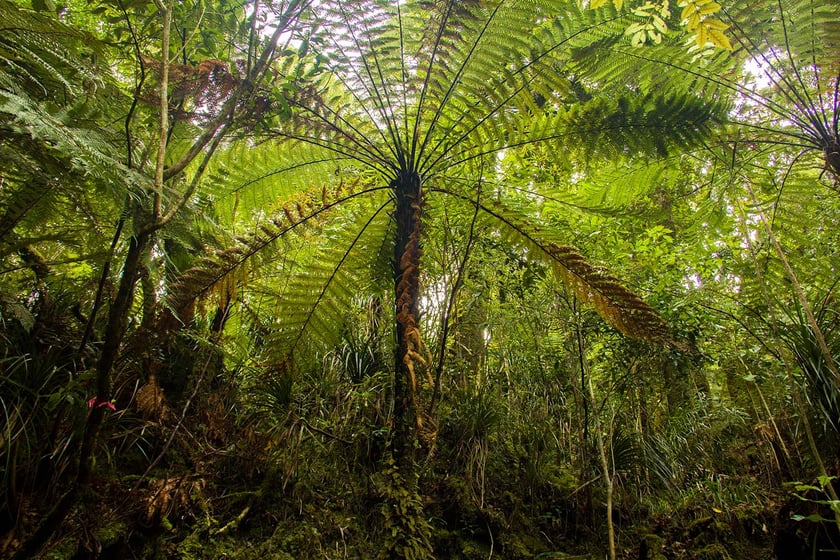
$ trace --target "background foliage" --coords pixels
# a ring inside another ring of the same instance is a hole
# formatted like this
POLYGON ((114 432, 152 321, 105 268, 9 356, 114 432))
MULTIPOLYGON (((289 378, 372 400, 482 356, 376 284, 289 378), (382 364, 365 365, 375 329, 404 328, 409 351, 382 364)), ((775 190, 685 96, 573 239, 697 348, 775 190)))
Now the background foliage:
POLYGON ((840 504, 836 492, 840 391, 837 285, 840 75, 836 5, 822 0, 767 1, 741 5, 540 1, 179 1, 38 2, 0 1, 0 552, 20 558, 560 558, 834 558, 840 545, 840 504))

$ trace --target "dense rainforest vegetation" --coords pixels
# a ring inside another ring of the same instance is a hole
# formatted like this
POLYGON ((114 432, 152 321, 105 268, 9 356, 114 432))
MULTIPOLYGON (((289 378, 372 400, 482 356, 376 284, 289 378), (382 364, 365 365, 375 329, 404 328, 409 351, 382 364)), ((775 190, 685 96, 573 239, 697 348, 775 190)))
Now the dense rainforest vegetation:
POLYGON ((840 559, 840 148, 840 10, 835 0, 681 1, 457 0, 0 0, 0 556, 14 558, 339 559, 840 559))

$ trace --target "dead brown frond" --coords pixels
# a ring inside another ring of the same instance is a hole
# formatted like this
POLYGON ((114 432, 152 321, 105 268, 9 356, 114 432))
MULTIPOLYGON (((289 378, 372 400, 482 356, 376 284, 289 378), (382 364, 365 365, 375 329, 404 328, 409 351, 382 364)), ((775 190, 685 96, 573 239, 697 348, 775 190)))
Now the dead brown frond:
POLYGON ((172 412, 165 399, 163 390, 157 382, 156 377, 152 374, 147 382, 137 391, 136 398, 136 405, 138 410, 145 419, 157 422, 163 421, 172 416, 172 412))
MULTIPOLYGON (((225 62, 215 59, 207 59, 194 64, 170 64, 168 69, 170 89, 170 117, 176 120, 210 119, 216 116, 224 103, 236 90, 240 85, 241 81, 225 62)), ((141 99, 150 104, 156 104, 159 98, 158 85, 151 80, 146 89, 141 95, 141 99)), ((147 68, 153 70, 152 76, 160 73, 160 60, 144 57, 143 62, 147 68)))
POLYGON ((549 243, 545 248, 557 265, 555 269, 566 285, 570 287, 577 298, 589 304, 611 325, 624 334, 631 337, 673 342, 666 324, 656 312, 636 294, 624 286, 618 279, 607 272, 604 268, 592 264, 574 248, 549 243))
POLYGON ((206 485, 206 480, 192 474, 162 479, 153 479, 149 481, 149 485, 144 499, 145 505, 145 515, 147 523, 158 522, 171 516, 177 512, 178 508, 187 508, 200 498, 206 485))

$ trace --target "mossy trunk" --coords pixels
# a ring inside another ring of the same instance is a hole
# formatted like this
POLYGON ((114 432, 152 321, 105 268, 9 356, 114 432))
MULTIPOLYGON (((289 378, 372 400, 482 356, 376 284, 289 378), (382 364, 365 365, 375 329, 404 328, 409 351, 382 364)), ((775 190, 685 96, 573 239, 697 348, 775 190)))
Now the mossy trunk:
POLYGON ((62 497, 33 534, 23 544, 13 557, 14 560, 24 560, 36 556, 49 541, 64 521, 76 503, 82 490, 89 484, 93 474, 94 450, 99 438, 100 428, 112 397, 112 370, 128 325, 128 319, 134 298, 134 294, 144 251, 148 249, 151 234, 140 234, 132 238, 127 253, 117 294, 110 308, 108 324, 101 355, 97 364, 96 387, 96 394, 89 404, 90 410, 86 421, 79 452, 77 474, 69 489, 62 497))
POLYGON ((424 366, 420 363, 421 344, 417 322, 419 290, 420 238, 422 210, 421 203, 421 179, 416 173, 406 173, 394 181, 393 187, 396 194, 396 207, 395 212, 396 236, 394 257, 395 307, 396 334, 393 423, 391 446, 394 459, 406 476, 412 471, 417 440, 417 383, 418 369, 424 366))

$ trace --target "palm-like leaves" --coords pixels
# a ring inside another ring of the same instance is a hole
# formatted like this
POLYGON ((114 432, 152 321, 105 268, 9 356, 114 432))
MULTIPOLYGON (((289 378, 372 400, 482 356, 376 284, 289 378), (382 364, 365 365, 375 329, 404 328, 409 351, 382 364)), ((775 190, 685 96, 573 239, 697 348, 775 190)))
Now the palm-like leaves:
POLYGON ((836 47, 840 33, 836 3, 826 0, 768 0, 732 8, 726 14, 734 40, 735 56, 724 55, 702 56, 695 52, 676 53, 666 46, 640 51, 605 43, 579 57, 578 66, 596 79, 607 74, 619 75, 642 88, 680 87, 694 89, 708 99, 729 97, 739 100, 729 119, 738 127, 739 139, 752 144, 770 144, 782 150, 793 148, 808 156, 801 161, 813 166, 815 155, 823 160, 816 165, 831 171, 836 177, 840 172, 838 122, 840 118, 840 69, 837 62, 836 47), (600 63, 606 47, 622 56, 611 58, 613 65, 600 63), (674 71, 682 73, 686 79, 663 84, 663 80, 674 71))
MULTIPOLYGON (((325 32, 314 32, 308 43, 330 70, 292 99, 296 126, 276 132, 276 137, 316 146, 309 156, 312 170, 330 165, 347 171, 361 189, 387 185, 397 199, 408 193, 413 204, 421 207, 428 196, 475 200, 475 185, 488 174, 500 185, 497 194, 504 198, 507 180, 494 166, 498 153, 541 142, 560 148, 567 142, 589 144, 594 152, 615 154, 630 148, 657 152, 674 143, 685 144, 698 140, 715 114, 716 106, 703 105, 690 97, 597 99, 587 104, 569 104, 564 99, 570 87, 562 69, 575 49, 606 37, 620 37, 624 26, 614 14, 580 10, 572 4, 497 1, 462 3, 323 2, 314 9, 325 32), (406 176, 419 178, 423 191, 406 193, 406 176)), ((541 247, 530 256, 566 270, 560 276, 598 292, 595 275, 582 272, 582 256, 566 254, 555 241, 548 241, 537 225, 530 229, 519 226, 526 217, 509 210, 478 204, 491 226, 506 235, 524 236, 541 247)), ((654 322, 655 313, 644 306, 627 291, 605 290, 598 298, 588 297, 611 322, 629 334, 649 337, 653 332, 615 311, 628 305, 654 322)), ((338 275, 329 273, 323 293, 309 303, 329 302, 328 291, 346 292, 338 275)), ((267 193, 275 185, 283 185, 284 177, 266 170, 255 184, 267 193)), ((329 245, 339 258, 318 257, 321 262, 348 263, 345 248, 329 245)), ((251 179, 240 178, 234 187, 244 194, 251 179)), ((309 165, 302 161, 276 169, 304 169, 309 165)), ((270 142, 282 162, 287 149, 270 142)), ((352 211, 336 222, 362 224, 351 219, 352 211)), ((335 179, 321 179, 314 192, 335 179)), ((240 165, 236 172, 239 177, 250 170, 240 165)))
POLYGON ((561 162, 570 148, 594 159, 608 155, 625 161, 635 154, 660 155, 675 146, 693 145, 704 137, 723 105, 703 102, 687 91, 665 90, 659 97, 638 95, 626 90, 616 95, 581 94, 571 74, 575 55, 594 41, 620 41, 625 25, 613 11, 583 11, 573 2, 489 1, 459 2, 335 1, 315 3, 313 30, 300 49, 328 70, 291 96, 292 125, 271 131, 273 137, 208 172, 215 205, 226 199, 251 233, 239 235, 236 244, 190 269, 172 291, 170 302, 181 308, 216 284, 231 287, 230 278, 250 259, 267 254, 260 278, 249 281, 254 297, 277 304, 274 348, 286 356, 338 340, 347 308, 360 295, 392 286, 395 350, 393 451, 397 457, 411 455, 417 433, 425 433, 419 390, 431 364, 420 333, 421 267, 427 205, 455 204, 474 208, 478 234, 506 240, 527 258, 543 264, 622 333, 632 336, 669 341, 668 331, 653 309, 601 268, 590 263, 541 221, 538 203, 555 188, 522 167, 532 146, 561 162), (243 214, 242 200, 262 201, 243 214))
MULTIPOLYGON (((68 207, 85 207, 83 214, 93 215, 90 205, 79 202, 87 198, 83 187, 94 185, 101 189, 110 189, 112 185, 140 183, 120 162, 118 137, 94 125, 92 114, 104 108, 92 106, 84 94, 97 90, 113 90, 95 64, 101 46, 97 41, 49 16, 35 13, 9 2, 0 2, 0 93, 0 175, 3 181, 0 205, 3 209, 0 219, 0 239, 14 248, 13 229, 29 215, 33 215, 32 223, 41 225, 55 215, 45 210, 45 201, 65 202, 68 207), (32 213, 37 207, 44 211, 32 213)), ((37 237, 28 239, 29 243, 45 238, 43 230, 37 237)), ((77 237, 64 230, 66 237, 77 237)))
POLYGON ((837 132, 840 119, 840 67, 837 62, 835 46, 840 38, 840 27, 835 3, 811 0, 799 1, 774 1, 761 4, 754 14, 738 13, 732 14, 738 41, 748 55, 757 75, 756 83, 741 91, 757 109, 749 114, 759 113, 763 121, 756 128, 767 131, 775 131, 778 137, 805 150, 817 150, 823 156, 826 168, 840 177, 840 137, 837 132), (751 23, 756 22, 756 17, 765 17, 771 22, 770 31, 762 36, 753 33, 751 23), (762 84, 770 85, 770 90, 760 88, 762 84))

